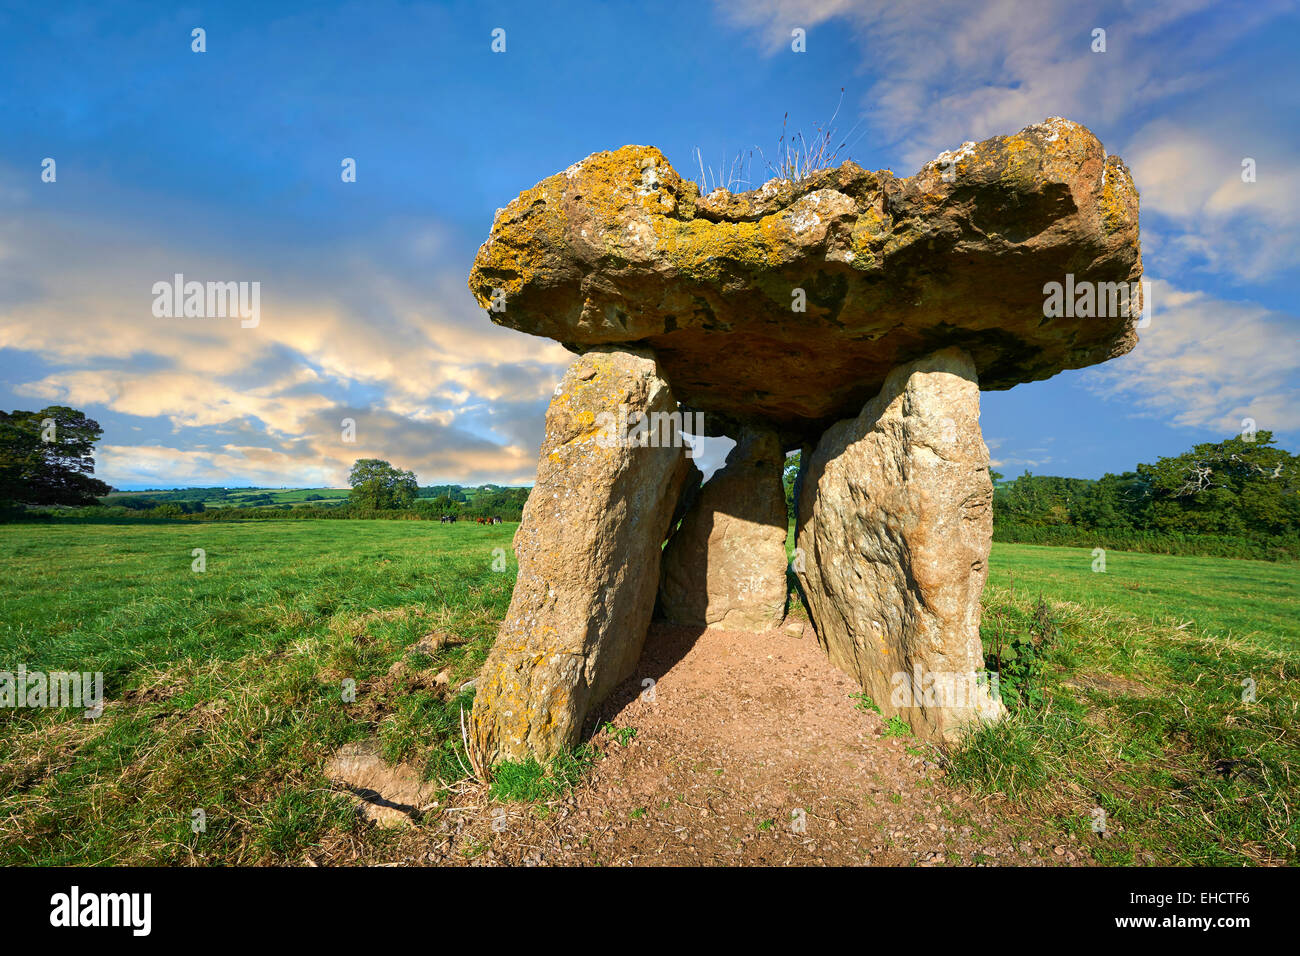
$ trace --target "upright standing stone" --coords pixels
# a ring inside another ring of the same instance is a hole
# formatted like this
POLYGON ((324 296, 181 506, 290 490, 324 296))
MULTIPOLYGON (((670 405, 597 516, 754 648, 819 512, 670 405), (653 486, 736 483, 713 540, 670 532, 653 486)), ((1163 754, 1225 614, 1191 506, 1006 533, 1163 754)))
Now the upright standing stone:
POLYGON ((675 623, 739 630, 763 630, 778 627, 784 615, 787 591, 786 562, 787 513, 782 482, 784 453, 774 430, 745 426, 723 467, 706 483, 665 550, 660 600, 662 614, 675 623))
POLYGON ((983 681, 983 657, 979 633, 980 602, 993 532, 988 452, 979 429, 979 388, 970 355, 952 347, 893 370, 878 396, 866 404, 858 418, 837 423, 824 434, 807 466, 800 491, 798 545, 803 554, 800 581, 818 637, 837 666, 856 677, 886 716, 901 715, 919 736, 954 738, 975 719, 996 717, 1004 712, 983 681))
POLYGON ((501 758, 550 757, 577 740, 588 712, 635 669, 653 613, 663 541, 690 465, 677 434, 677 403, 649 353, 600 347, 573 361, 549 406, 536 484, 530 493, 514 543, 520 567, 510 607, 478 682, 472 717, 475 757, 487 765, 501 758), (629 419, 635 424, 639 415, 655 429, 632 428, 632 444, 619 440, 629 419))

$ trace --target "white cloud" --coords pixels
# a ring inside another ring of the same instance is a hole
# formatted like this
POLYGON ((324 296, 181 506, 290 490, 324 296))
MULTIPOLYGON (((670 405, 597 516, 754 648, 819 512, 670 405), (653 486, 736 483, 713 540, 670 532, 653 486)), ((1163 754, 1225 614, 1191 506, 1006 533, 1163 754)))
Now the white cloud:
MULTIPOLYGON (((1105 125, 1133 112, 1145 104, 1211 81, 1210 74, 1186 70, 1186 59, 1170 48, 1170 24, 1210 5, 1210 0, 1132 4, 1114 2, 1082 4, 1073 0, 1043 0, 1030 4, 1009 0, 973 4, 965 0, 895 3, 885 0, 798 3, 791 0, 750 0, 718 6, 732 23, 758 31, 769 55, 788 49, 790 27, 811 28, 836 18, 846 21, 870 56, 865 65, 878 79, 862 99, 862 107, 877 130, 903 145, 903 159, 912 169, 959 142, 1008 133, 1057 114, 1088 125, 1105 125), (1092 52, 1092 30, 1107 29, 1107 52, 1092 52)), ((1265 3, 1237 19, 1234 30, 1245 30, 1282 5, 1265 3)))
MULTIPOLYGON (((1080 3, 1075 0, 969 2, 965 0, 931 0, 902 4, 879 0, 856 3, 745 0, 718 6, 727 20, 757 32, 770 56, 787 50, 791 24, 811 28, 834 20, 854 31, 864 52, 864 67, 876 78, 858 104, 879 141, 893 147, 906 175, 960 142, 1007 134, 1050 116, 1063 116, 1094 129, 1111 152, 1120 152, 1134 169, 1144 209, 1170 216, 1175 227, 1159 246, 1162 272, 1193 265, 1248 281, 1273 276, 1300 256, 1300 169, 1295 124, 1278 123, 1274 105, 1260 95, 1265 78, 1220 62, 1229 45, 1277 17, 1294 11, 1294 3, 1278 0, 1224 8, 1206 0, 1080 3), (1241 160, 1248 155, 1260 160, 1260 180, 1245 189, 1240 180, 1241 160), (1131 125, 1158 110, 1165 117, 1179 113, 1181 121, 1155 120, 1136 130, 1131 125), (1106 29, 1106 53, 1091 51, 1094 28, 1106 29)), ((818 37, 810 34, 810 57, 818 37)))
MULTIPOLYGON (((176 448, 126 447, 108 435, 99 474, 111 483, 222 483, 228 473, 286 484, 341 483, 358 449, 333 447, 344 407, 353 407, 359 421, 389 423, 369 435, 388 438, 366 452, 414 468, 426 480, 514 481, 531 476, 542 431, 545 402, 572 355, 555 343, 493 325, 475 305, 461 277, 444 266, 430 276, 406 275, 386 257, 387 248, 325 250, 310 265, 255 262, 144 238, 94 221, 70 223, 21 209, 0 225, 0 277, 12 292, 0 301, 0 346, 34 355, 55 371, 10 384, 16 394, 147 418, 164 417, 180 435, 176 448), (241 328, 238 319, 162 319, 152 316, 152 284, 178 272, 198 280, 262 281, 261 322, 256 328, 241 328), (262 463, 247 449, 233 454, 186 448, 185 428, 246 428, 250 425, 271 440, 315 449, 312 462, 295 451, 281 450, 262 463), (158 470, 170 461, 179 471, 170 479, 158 470), (486 426, 484 406, 503 410, 486 426), (437 437, 437 449, 418 443, 437 437), (458 428, 462 418, 479 424, 458 428)), ((428 229, 389 239, 419 250, 439 247, 428 229)))
POLYGON ((1213 429, 1227 436, 1241 431, 1243 418, 1254 418, 1258 428, 1281 432, 1300 430, 1300 375, 1296 361, 1296 344, 1300 339, 1300 318, 1247 303, 1223 301, 1202 293, 1181 291, 1160 280, 1153 283, 1154 314, 1149 328, 1142 330, 1139 344, 1132 353, 1085 372, 1083 380, 1089 389, 1109 400, 1129 402, 1138 414, 1156 416, 1179 426, 1213 429))
POLYGON ((1015 467, 1032 469, 1051 463, 1054 459, 1047 448, 1039 448, 1003 450, 1002 446, 1007 442, 1004 438, 985 436, 985 442, 990 452, 990 467, 994 470, 1015 467), (1035 457, 1025 457, 1031 454, 1035 457))
POLYGON ((1239 130, 1234 134, 1204 132, 1165 120, 1151 122, 1136 135, 1127 157, 1141 191, 1142 210, 1166 216, 1177 228, 1160 245, 1163 269, 1202 265, 1212 271, 1231 273, 1244 280, 1260 280, 1300 260, 1300 168, 1294 155, 1271 138, 1239 130), (1255 160, 1255 182, 1243 182, 1243 159, 1255 160))

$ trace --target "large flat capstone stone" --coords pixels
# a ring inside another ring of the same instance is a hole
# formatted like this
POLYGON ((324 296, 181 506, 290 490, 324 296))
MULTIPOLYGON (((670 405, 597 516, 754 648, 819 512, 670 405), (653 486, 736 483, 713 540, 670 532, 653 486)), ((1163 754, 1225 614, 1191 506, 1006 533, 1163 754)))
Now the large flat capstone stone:
POLYGON ((479 250, 468 284, 494 322, 562 342, 576 351, 614 342, 652 349, 679 399, 719 432, 740 420, 777 428, 787 448, 817 438, 828 424, 856 414, 894 368, 948 346, 958 346, 970 355, 983 389, 1003 389, 1124 354, 1136 343, 1137 301, 1108 304, 1103 314, 1046 316, 1047 284, 1123 284, 1126 295, 1141 275, 1137 193, 1125 164, 1079 124, 1055 119, 946 153, 907 179, 845 163, 797 183, 776 179, 748 193, 715 192, 704 197, 652 146, 631 146, 594 154, 525 191, 496 215, 489 238, 479 250))

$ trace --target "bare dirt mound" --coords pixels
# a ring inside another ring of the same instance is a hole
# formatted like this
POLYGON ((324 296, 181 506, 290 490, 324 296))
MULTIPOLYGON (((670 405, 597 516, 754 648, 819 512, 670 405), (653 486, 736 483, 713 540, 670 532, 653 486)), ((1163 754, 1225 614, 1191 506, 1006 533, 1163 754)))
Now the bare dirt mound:
POLYGON ((935 753, 909 736, 887 736, 882 718, 859 706, 855 682, 831 666, 810 632, 770 631, 760 633, 710 630, 657 623, 652 628, 638 672, 602 706, 595 741, 604 754, 571 793, 548 804, 496 804, 479 786, 463 789, 434 825, 392 847, 393 862, 488 865, 1030 865, 1087 863, 1087 852, 1063 833, 945 784, 935 753))

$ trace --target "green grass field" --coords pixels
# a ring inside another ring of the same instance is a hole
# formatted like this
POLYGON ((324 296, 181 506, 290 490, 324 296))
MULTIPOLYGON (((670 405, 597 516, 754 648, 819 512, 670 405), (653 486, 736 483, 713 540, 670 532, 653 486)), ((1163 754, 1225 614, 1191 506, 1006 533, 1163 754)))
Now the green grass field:
POLYGON ((1290 563, 1107 552, 1105 573, 1094 572, 1090 550, 994 543, 981 627, 987 652, 1000 627, 1031 637, 1028 675, 1004 694, 1011 718, 983 731, 953 755, 954 777, 980 792, 1003 794, 1054 819, 1065 829, 1089 832, 1097 809, 1105 812, 1109 839, 1093 842, 1095 858, 1110 864, 1166 863, 1208 865, 1296 862, 1300 825, 1295 813, 1300 784, 1297 678, 1300 655, 1300 566, 1290 563))
MULTIPOLYGON (((269 502, 254 499, 270 498, 269 505, 289 504, 295 506, 313 505, 320 506, 340 503, 348 498, 351 489, 330 489, 326 488, 310 489, 284 489, 262 488, 258 489, 241 489, 222 495, 198 492, 188 496, 181 496, 188 501, 203 501, 206 508, 239 508, 265 505, 269 502)), ((128 491, 111 493, 100 500, 110 506, 125 498, 155 498, 159 500, 170 500, 171 493, 154 494, 128 491)))
MULTIPOLYGON (((433 677, 448 668, 453 689, 477 672, 507 606, 516 568, 509 541, 516 526, 344 520, 202 524, 0 525, 0 669, 103 671, 108 706, 98 721, 65 710, 0 710, 0 863, 296 863, 305 852, 341 838, 372 847, 395 837, 365 828, 329 788, 321 768, 343 742, 378 734, 388 758, 418 762, 429 778, 450 783, 460 776, 459 714, 473 694, 441 691, 433 677), (410 652, 410 645, 433 630, 459 639, 432 657, 410 652), (356 703, 344 702, 340 687, 349 678, 357 683, 356 703), (192 832, 193 811, 205 812, 207 832, 192 832), (195 548, 205 549, 206 571, 192 570, 195 548)), ((1097 856, 1115 863, 1207 863, 1296 862, 1296 670, 1300 573, 1294 564, 1108 553, 1106 574, 1094 573, 1088 550, 995 543, 984 618, 1034 635, 1028 673, 1006 694, 1012 717, 945 757, 959 786, 1001 795, 1068 828, 1086 828, 1096 807, 1106 810, 1113 839, 1098 844, 1097 856), (1241 700, 1246 678, 1255 681, 1256 702, 1241 700)))
POLYGON ((327 793, 322 762, 342 743, 378 732, 390 759, 420 759, 431 777, 456 780, 459 709, 473 700, 468 692, 445 699, 435 692, 432 675, 450 666, 453 687, 472 676, 487 654, 513 585, 512 525, 315 521, 194 525, 0 526, 0 669, 103 671, 109 704, 98 722, 67 711, 0 710, 0 861, 53 863, 294 862, 327 831, 358 827, 345 805, 327 793), (430 659, 406 649, 428 631, 449 631, 466 641, 430 659), (206 813, 207 832, 194 835, 190 822, 195 808, 206 813), (342 702, 344 679, 356 681, 356 704, 342 702), (192 571, 194 548, 206 550, 206 572, 192 571), (409 666, 394 677, 389 670, 400 660, 409 666))
POLYGON ((1068 601, 1113 612, 1143 623, 1177 626, 1190 621, 1200 634, 1252 642, 1294 654, 1300 651, 1300 574, 1293 563, 1177 556, 1107 551, 1104 573, 1092 571, 1094 559, 1090 551, 1076 548, 994 543, 990 566, 990 585, 1011 587, 1017 583, 1055 601, 1068 601))

